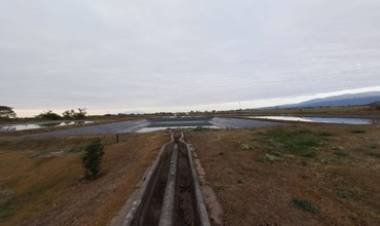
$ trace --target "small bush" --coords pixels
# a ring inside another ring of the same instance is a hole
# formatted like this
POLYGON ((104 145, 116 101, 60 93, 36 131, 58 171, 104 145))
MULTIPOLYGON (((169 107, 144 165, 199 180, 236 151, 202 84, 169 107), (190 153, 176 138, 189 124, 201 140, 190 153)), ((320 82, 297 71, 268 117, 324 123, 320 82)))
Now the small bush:
POLYGON ((84 155, 82 157, 82 162, 83 166, 85 169, 85 176, 87 179, 94 180, 99 175, 101 163, 102 158, 104 154, 104 150, 103 152, 104 147, 99 138, 98 138, 86 147, 84 155))
POLYGON ((316 214, 320 212, 320 208, 315 204, 314 204, 310 201, 304 199, 298 198, 293 198, 292 203, 293 206, 297 208, 311 213, 316 214))

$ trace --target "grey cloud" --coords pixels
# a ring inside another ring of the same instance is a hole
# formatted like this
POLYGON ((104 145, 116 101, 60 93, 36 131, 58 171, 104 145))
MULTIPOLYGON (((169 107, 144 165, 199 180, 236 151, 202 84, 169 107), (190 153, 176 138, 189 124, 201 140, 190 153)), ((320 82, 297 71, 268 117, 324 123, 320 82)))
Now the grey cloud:
POLYGON ((183 0, 131 1, 69 0, 65 1, 39 0, 32 1, 7 0, 0 2, 0 103, 17 107, 40 108, 47 106, 65 107, 73 105, 91 108, 116 107, 136 108, 180 106, 218 103, 313 94, 338 90, 380 85, 379 69, 380 49, 380 2, 376 0, 333 0, 309 0, 259 1, 238 0, 234 1, 220 0, 205 1, 183 0))

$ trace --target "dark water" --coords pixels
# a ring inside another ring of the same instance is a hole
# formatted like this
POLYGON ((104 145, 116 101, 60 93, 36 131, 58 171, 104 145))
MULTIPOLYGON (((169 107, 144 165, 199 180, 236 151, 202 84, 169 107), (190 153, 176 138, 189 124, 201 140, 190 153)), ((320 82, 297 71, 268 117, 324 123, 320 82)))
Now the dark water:
MULTIPOLYGON (((133 132, 144 133, 162 130, 179 128, 184 129, 192 129, 200 127, 213 129, 224 128, 258 128, 278 125, 278 122, 267 120, 290 121, 310 122, 344 124, 363 125, 375 123, 380 123, 371 119, 359 118, 329 117, 305 117, 275 116, 265 116, 253 117, 253 116, 245 119, 243 118, 205 117, 191 117, 169 118, 160 118, 148 120, 122 121, 102 124, 83 126, 34 134, 36 136, 71 136, 89 134, 105 134, 128 133, 133 132)), ((85 125, 91 123, 90 121, 83 121, 79 122, 69 121, 64 122, 46 123, 30 123, 0 126, 0 132, 9 131, 18 131, 30 129, 34 129, 52 127, 60 127, 68 125, 85 125)))

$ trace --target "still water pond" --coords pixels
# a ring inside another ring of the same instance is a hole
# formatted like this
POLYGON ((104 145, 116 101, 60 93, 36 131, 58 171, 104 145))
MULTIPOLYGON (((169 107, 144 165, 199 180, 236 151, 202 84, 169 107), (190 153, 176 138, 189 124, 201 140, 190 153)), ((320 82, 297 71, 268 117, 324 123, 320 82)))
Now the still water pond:
POLYGON ((281 121, 287 121, 308 122, 320 123, 337 124, 341 124, 360 125, 367 125, 372 124, 379 123, 378 119, 355 118, 335 117, 305 117, 285 116, 252 116, 248 118, 259 119, 263 119, 281 121))
POLYGON ((71 126, 78 126, 85 125, 93 123, 93 121, 58 121, 54 122, 44 122, 28 123, 16 124, 0 125, 0 132, 11 132, 29 130, 37 129, 50 128, 58 127, 71 126))

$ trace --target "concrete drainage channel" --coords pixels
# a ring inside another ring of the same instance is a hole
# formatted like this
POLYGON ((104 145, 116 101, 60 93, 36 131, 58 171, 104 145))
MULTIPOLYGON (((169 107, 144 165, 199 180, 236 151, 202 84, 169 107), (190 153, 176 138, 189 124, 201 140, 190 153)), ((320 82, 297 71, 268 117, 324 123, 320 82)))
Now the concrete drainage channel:
POLYGON ((125 206, 111 224, 113 226, 196 226, 210 226, 210 223, 200 186, 192 155, 188 144, 183 141, 183 134, 177 136, 173 135, 171 141, 162 147, 158 156, 152 166, 147 172, 139 188, 129 200, 125 206))

